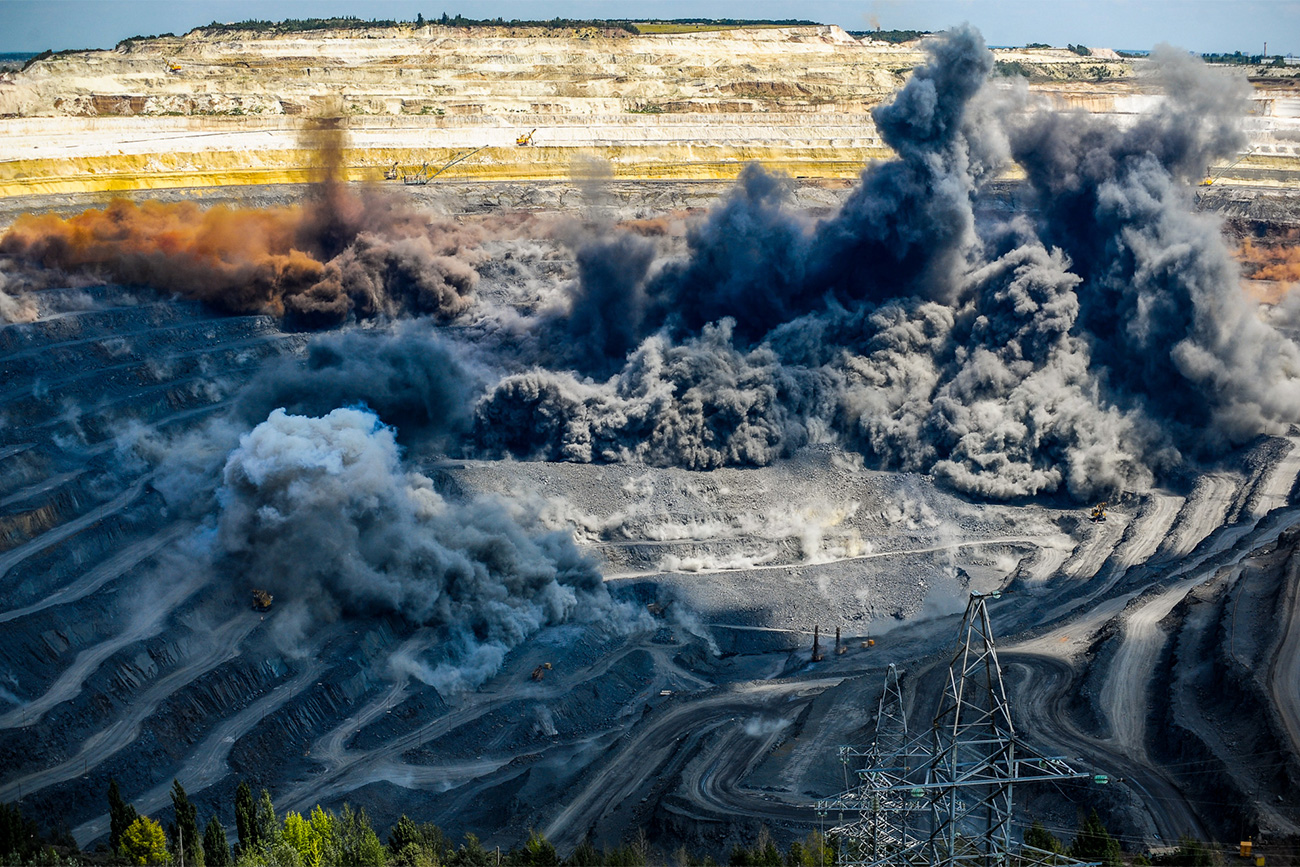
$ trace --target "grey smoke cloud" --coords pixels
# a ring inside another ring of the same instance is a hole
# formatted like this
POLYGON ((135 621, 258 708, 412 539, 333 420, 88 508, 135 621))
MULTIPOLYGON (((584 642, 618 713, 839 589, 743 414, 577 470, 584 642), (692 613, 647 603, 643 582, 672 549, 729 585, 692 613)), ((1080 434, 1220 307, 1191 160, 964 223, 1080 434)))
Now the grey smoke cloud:
POLYGON ((413 624, 444 628, 449 636, 441 648, 446 657, 427 679, 446 688, 472 687, 496 671, 506 652, 544 627, 569 622, 628 624, 635 618, 608 595, 596 565, 576 548, 569 535, 523 524, 520 516, 492 499, 450 500, 437 493, 430 478, 403 467, 394 431, 368 410, 341 408, 319 417, 293 415, 279 409, 242 437, 225 462, 217 495, 216 545, 221 569, 249 586, 262 586, 305 603, 317 623, 341 616, 395 612, 413 624))
POLYGON ((1168 95, 1157 111, 1124 128, 1082 112, 1033 112, 1010 126, 1009 136, 1014 157, 1025 169, 1042 214, 1038 230, 1045 241, 1066 250, 1079 276, 1079 333, 1088 341, 1096 364, 1107 369, 1112 398, 1120 405, 1139 408, 1170 429, 1173 441, 1183 452, 1215 454, 1262 433, 1279 434, 1300 416, 1300 356, 1294 343, 1261 321, 1253 305, 1239 290, 1239 272, 1213 216, 1195 213, 1186 182, 1199 177, 1210 160, 1239 151, 1245 141, 1240 122, 1248 90, 1244 80, 1209 70, 1198 60, 1165 44, 1154 51, 1155 74, 1168 95))
POLYGON ((1183 465, 1300 421, 1300 349, 1261 319, 1239 289, 1239 276, 1214 218, 1195 213, 1187 184, 1210 160, 1240 147, 1243 84, 1168 46, 1157 49, 1152 70, 1167 94, 1155 112, 1125 126, 1103 117, 1033 105, 1022 83, 997 90, 986 84, 993 59, 974 29, 960 27, 925 42, 929 58, 892 102, 876 110, 877 126, 899 157, 870 166, 839 212, 817 223, 787 209, 786 181, 749 165, 726 200, 688 232, 686 256, 663 261, 640 239, 613 235, 582 246, 566 331, 548 320, 559 360, 504 378, 478 406, 475 440, 491 451, 552 460, 633 460, 693 467, 768 463, 816 437, 836 437, 888 468, 929 472, 958 491, 998 499, 1064 491, 1085 498, 1144 488, 1183 465), (1026 170, 1038 217, 977 226, 973 205, 983 183, 1013 156, 1026 170))
POLYGON ((505 377, 492 388, 477 406, 474 433, 476 444, 490 452, 514 454, 537 460, 600 461, 629 461, 703 469, 727 465, 765 465, 809 442, 819 419, 832 413, 831 384, 823 371, 784 365, 769 347, 739 350, 733 341, 732 320, 705 327, 699 336, 676 345, 663 335, 650 338, 635 351, 619 374, 602 384, 541 368, 505 377))
POLYGON ((428 318, 396 322, 391 328, 378 331, 352 330, 314 336, 303 359, 287 358, 263 370, 238 395, 236 413, 248 425, 263 421, 273 409, 283 408, 294 414, 320 416, 336 408, 365 404, 397 431, 404 445, 451 451, 470 424, 474 398, 492 374, 464 348, 443 337, 428 318))

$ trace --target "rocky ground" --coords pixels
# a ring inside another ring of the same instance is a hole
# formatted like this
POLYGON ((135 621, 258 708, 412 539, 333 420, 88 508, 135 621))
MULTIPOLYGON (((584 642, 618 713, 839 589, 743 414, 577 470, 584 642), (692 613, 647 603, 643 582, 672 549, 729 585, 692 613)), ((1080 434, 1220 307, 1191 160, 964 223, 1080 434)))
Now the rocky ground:
MULTIPOLYGON (((251 390, 325 344, 268 315, 221 314, 197 302, 81 276, 31 291, 19 272, 0 274, 0 301, 22 307, 0 333, 0 796, 50 826, 66 819, 82 846, 105 839, 108 779, 142 812, 167 818, 172 779, 229 827, 236 781, 269 787, 281 809, 363 804, 381 826, 403 813, 508 847, 540 828, 564 851, 589 833, 602 845, 644 829, 653 847, 723 852, 766 826, 782 841, 842 818, 818 816, 813 805, 846 785, 837 745, 868 742, 887 665, 899 666, 908 718, 919 731, 933 718, 964 604, 972 592, 1000 592, 990 606, 1018 732, 1030 743, 1111 780, 1017 794, 1017 828, 1037 817, 1068 834, 1079 808, 1097 805, 1131 850, 1175 839, 1294 838, 1300 831, 1299 430, 1284 430, 1115 501, 1103 523, 1064 493, 996 504, 955 494, 928 475, 882 471, 810 425, 804 445, 769 465, 699 471, 641 464, 490 460, 479 450, 407 447, 400 470, 431 513, 502 501, 503 517, 573 538, 613 600, 538 630, 456 682, 442 669, 455 638, 444 623, 418 626, 384 605, 309 619, 290 585, 263 614, 248 606, 248 577, 214 568, 214 487, 248 420, 251 390)), ((840 206, 866 159, 885 156, 868 111, 907 76, 918 50, 855 39, 833 27, 635 37, 627 33, 429 28, 279 36, 204 31, 47 58, 0 83, 0 228, 27 211, 71 215, 124 191, 132 199, 264 207, 300 204, 324 147, 304 137, 324 114, 347 119, 339 174, 388 186, 382 217, 413 208, 446 246, 416 259, 428 271, 469 263, 478 275, 474 298, 495 312, 420 321, 470 348, 496 340, 500 358, 528 336, 511 324, 552 302, 580 268, 571 237, 620 224, 667 255, 681 252, 690 220, 716 203, 743 160, 757 158, 792 175, 790 208, 821 216, 840 206), (386 166, 435 165, 483 144, 486 149, 427 186, 382 180, 386 166), (537 126, 533 145, 513 141, 537 126)), ((1257 83, 1244 158, 1213 167, 1194 204, 1222 216, 1264 318, 1294 330, 1296 101, 1280 83, 1257 83)), ((1153 107, 1140 64, 1055 50, 998 52, 1054 103, 1122 117, 1153 107)), ((982 184, 973 220, 1023 214, 1026 193, 1014 177, 982 184)), ((350 330, 397 334, 407 326, 378 315, 350 330)), ((511 557, 487 544, 482 559, 511 557)))
MULTIPOLYGON (((281 809, 351 801, 385 824, 404 812, 508 846, 538 827, 565 849, 588 833, 613 844, 638 827, 664 852, 683 844, 716 852, 766 826, 781 840, 819 825, 812 804, 844 785, 836 745, 867 741, 886 665, 900 666, 911 717, 922 728, 938 697, 959 614, 970 591, 1003 591, 991 605, 1019 731, 1029 742, 1112 777, 1111 785, 1022 795, 1023 814, 1070 827, 1076 806, 1098 805, 1134 848, 1188 834, 1227 839, 1246 825, 1261 837, 1295 835, 1300 824, 1300 672, 1296 668, 1299 439, 1263 438, 1180 486, 1127 496, 1098 524, 1073 502, 987 505, 940 490, 929 477, 869 470, 859 455, 816 444, 768 468, 714 470, 429 458, 417 466, 449 498, 503 494, 572 536, 597 562, 615 597, 645 612, 634 630, 575 625, 547 628, 509 653, 499 672, 471 692, 438 691, 411 661, 437 637, 394 616, 346 619, 297 639, 288 599, 259 616, 232 587, 186 568, 201 537, 190 518, 167 508, 161 476, 122 446, 148 430, 171 438, 222 417, 249 377, 308 343, 265 316, 218 316, 200 306, 110 285, 41 292, 37 321, 0 328, 3 434, 0 444, 0 577, 3 581, 0 794, 39 818, 66 817, 83 846, 102 840, 108 826, 103 793, 111 776, 142 812, 166 816, 172 778, 226 823, 238 779, 270 787, 281 809), (827 657, 810 661, 815 626, 827 657)), ((626 219, 704 202, 706 189, 649 185, 626 219)), ((458 207, 475 213, 516 193, 468 185, 458 207)), ((483 295, 509 294, 509 271, 483 267, 483 295)), ((836 191, 809 186, 807 208, 836 191)), ((560 188, 531 188, 548 205, 560 188)), ((293 193, 267 189, 268 202, 293 193)))
MULTIPOLYGON (((0 78, 0 195, 302 182, 316 159, 308 131, 313 117, 341 117, 349 130, 344 162, 352 179, 379 180, 390 167, 414 176, 425 163, 434 172, 458 157, 474 154, 446 170, 447 178, 504 180, 577 179, 591 172, 627 179, 732 179, 744 162, 756 159, 798 177, 853 178, 866 160, 890 157, 869 111, 903 83, 921 55, 917 43, 895 45, 821 26, 637 35, 619 29, 574 31, 561 28, 461 28, 428 25, 342 31, 274 32, 199 29, 180 36, 127 40, 111 51, 60 53, 0 78), (535 130, 528 146, 514 143, 535 130)), ((1143 65, 1101 48, 1086 57, 1065 49, 998 49, 997 70, 1007 83, 1026 76, 1031 93, 1062 106, 1125 117, 1150 106, 1150 87, 1143 65)), ((1296 101, 1288 79, 1262 78, 1257 82, 1251 147, 1240 162, 1226 161, 1213 171, 1225 179, 1274 186, 1295 180, 1296 101)))

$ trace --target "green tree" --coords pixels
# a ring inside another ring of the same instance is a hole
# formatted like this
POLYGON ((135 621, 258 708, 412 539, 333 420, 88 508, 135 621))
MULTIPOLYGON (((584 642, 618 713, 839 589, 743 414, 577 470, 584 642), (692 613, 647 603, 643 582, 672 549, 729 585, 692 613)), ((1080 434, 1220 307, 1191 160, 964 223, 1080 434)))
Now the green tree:
POLYGON ((564 864, 568 867, 601 867, 604 863, 599 853, 593 844, 588 834, 565 860, 564 864))
POLYGON ((1121 863, 1121 850, 1118 842, 1111 837, 1094 808, 1083 822, 1068 849, 1068 854, 1074 858, 1086 861, 1099 861, 1105 867, 1119 867, 1121 863))
POLYGON ((241 780, 237 788, 235 800, 235 814, 238 852, 242 854, 257 849, 257 829, 255 815, 255 808, 250 788, 247 782, 241 780))
POLYGON ((231 867, 233 860, 231 851, 226 836, 226 831, 215 814, 206 825, 203 838, 204 860, 206 867, 231 867))
POLYGON ((1023 838, 1025 844, 1045 851, 1057 854, 1063 854, 1065 850, 1064 844, 1044 827, 1039 821, 1035 820, 1029 829, 1025 831, 1023 838))
POLYGON ((488 853, 482 846, 477 836, 471 833, 466 833, 464 842, 448 860, 449 867, 488 867, 491 859, 488 853))
POLYGON ((838 853, 837 842, 835 838, 828 839, 819 831, 811 831, 805 841, 805 848, 812 856, 810 867, 832 867, 836 862, 838 853))
POLYGON ((170 847, 180 861, 193 867, 204 867, 202 841, 197 821, 197 811, 178 780, 174 779, 172 789, 170 794, 174 809, 175 819, 174 832, 170 847))
POLYGON ((40 846, 41 841, 35 821, 23 817, 19 806, 0 803, 0 863, 25 863, 33 858, 40 846))
POLYGON ((110 824, 109 845, 111 850, 117 851, 120 844, 122 833, 134 822, 138 815, 134 807, 128 803, 122 798, 118 784, 115 778, 110 778, 108 793, 110 824))
POLYGON ((341 850, 341 844, 338 833, 338 824, 333 814, 316 805, 310 814, 309 823, 313 834, 319 842, 321 864, 331 865, 340 863, 342 859, 341 850))
POLYGON ((529 837, 520 854, 522 859, 516 862, 530 867, 557 867, 561 863, 555 848, 542 834, 534 830, 530 830, 529 837))
POLYGON ((119 848, 121 854, 131 865, 160 865, 167 864, 169 860, 164 832, 160 824, 146 816, 140 815, 122 833, 119 848))
POLYGON ((296 812, 288 812, 284 818, 283 838, 286 843, 296 850, 304 867, 320 867, 322 856, 322 841, 309 822, 296 812))
POLYGON ((349 865, 361 865, 361 867, 383 867, 386 859, 386 852, 373 828, 364 808, 355 811, 345 803, 337 823, 342 862, 349 865))
POLYGON ((411 845, 422 846, 424 842, 419 828, 414 821, 403 814, 396 823, 391 826, 388 833, 387 845, 391 853, 396 854, 411 845))
POLYGON ((632 843, 628 843, 613 849, 604 849, 602 861, 608 867, 646 867, 646 858, 644 849, 632 843))
POLYGON ((419 843, 409 843, 390 856, 389 863, 395 867, 440 867, 441 862, 427 846, 419 843))
POLYGON ((235 867, 302 867, 302 863, 296 850, 282 839, 277 838, 268 842, 264 841, 256 848, 241 853, 235 863, 235 867))
POLYGON ((767 828, 763 827, 756 842, 753 852, 753 863, 759 867, 784 867, 784 860, 779 849, 773 841, 767 828))
POLYGON ((399 820, 390 827, 387 837, 387 846, 392 863, 406 867, 433 867, 442 863, 446 856, 446 840, 441 830, 436 824, 430 823, 419 825, 403 814, 399 820))
POLYGON ((263 787, 256 806, 254 816, 254 826, 256 830, 256 842, 259 847, 265 849, 280 839, 280 825, 271 796, 268 790, 263 787))

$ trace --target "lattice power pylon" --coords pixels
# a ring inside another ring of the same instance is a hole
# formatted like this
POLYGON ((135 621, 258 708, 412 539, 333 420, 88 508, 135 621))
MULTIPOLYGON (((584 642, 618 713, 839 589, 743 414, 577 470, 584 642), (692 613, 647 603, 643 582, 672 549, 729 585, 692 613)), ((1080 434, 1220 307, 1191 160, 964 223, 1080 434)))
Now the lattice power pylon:
POLYGON ((963 619, 938 710, 929 731, 909 736, 897 671, 890 665, 878 711, 876 737, 868 750, 840 749, 843 761, 855 764, 856 783, 840 795, 817 803, 818 812, 857 815, 831 831, 839 840, 839 863, 845 867, 978 865, 982 867, 1049 864, 1073 867, 1089 863, 1021 845, 1012 840, 1013 790, 1015 783, 1090 779, 1092 775, 1074 770, 1063 759, 1043 756, 1025 745, 1016 735, 998 661, 984 594, 972 594, 963 619))
POLYGON ((928 755, 908 756, 906 752, 909 742, 906 714, 896 667, 892 663, 887 668, 884 688, 878 706, 875 735, 871 744, 866 750, 846 746, 840 748, 840 757, 846 768, 854 767, 858 782, 835 799, 819 803, 819 810, 833 809, 841 813, 857 813, 859 818, 841 825, 835 831, 842 841, 852 840, 857 848, 873 852, 897 848, 910 838, 907 803, 902 794, 894 790, 894 783, 905 778, 911 767, 928 759, 928 755))

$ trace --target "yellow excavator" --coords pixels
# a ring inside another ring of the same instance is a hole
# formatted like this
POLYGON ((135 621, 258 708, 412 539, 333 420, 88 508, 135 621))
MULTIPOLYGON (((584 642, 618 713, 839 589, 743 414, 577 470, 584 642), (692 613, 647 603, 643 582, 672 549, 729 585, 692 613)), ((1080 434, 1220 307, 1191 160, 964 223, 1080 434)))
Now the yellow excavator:
POLYGON ((531 144, 533 136, 537 130, 535 128, 528 133, 519 135, 516 140, 516 146, 526 146, 531 144))
POLYGON ((1106 521, 1106 512, 1108 504, 1103 501, 1097 505, 1091 510, 1090 519, 1092 522, 1097 523, 1106 521))
POLYGON ((269 611, 272 605, 273 597, 270 593, 260 589, 254 589, 252 592, 252 603, 254 611, 263 612, 269 611))

